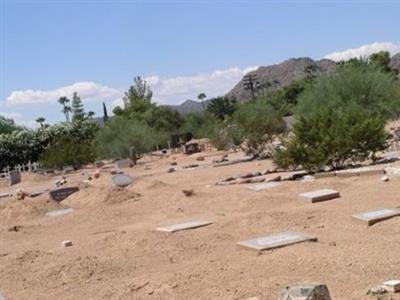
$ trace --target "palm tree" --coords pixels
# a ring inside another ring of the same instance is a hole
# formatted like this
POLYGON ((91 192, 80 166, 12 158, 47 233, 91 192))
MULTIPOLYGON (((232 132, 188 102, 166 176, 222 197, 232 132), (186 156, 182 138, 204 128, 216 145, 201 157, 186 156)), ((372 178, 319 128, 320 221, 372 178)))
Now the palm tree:
POLYGON ((35 121, 40 124, 40 127, 43 128, 44 126, 45 118, 44 117, 40 117, 35 120, 35 121))
POLYGON ((73 110, 70 108, 72 107, 65 105, 71 101, 66 97, 64 96, 58 99, 58 101, 63 107, 62 111, 64 114, 66 118, 66 122, 68 122, 70 121, 69 117, 69 113, 73 110))
POLYGON ((236 109, 236 102, 235 100, 231 100, 225 97, 216 97, 211 100, 207 107, 207 111, 212 114, 217 118, 221 120, 224 120, 226 116, 232 115, 233 113, 236 109))
POLYGON ((201 93, 198 95, 198 99, 202 102, 203 109, 204 111, 205 107, 203 100, 204 99, 206 98, 206 94, 205 93, 201 93))

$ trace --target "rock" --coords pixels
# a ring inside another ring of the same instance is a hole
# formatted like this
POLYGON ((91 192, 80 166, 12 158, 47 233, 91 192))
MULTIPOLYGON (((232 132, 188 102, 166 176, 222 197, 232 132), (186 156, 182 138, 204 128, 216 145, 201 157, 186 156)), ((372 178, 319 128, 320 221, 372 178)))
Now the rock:
POLYGON ((400 292, 400 280, 391 280, 383 282, 383 284, 385 287, 387 291, 395 293, 400 292))
POLYGON ((282 289, 279 291, 278 300, 331 300, 330 294, 328 289, 326 285, 319 283, 298 283, 300 284, 295 284, 282 289))
POLYGON ((376 285, 378 286, 372 287, 372 288, 368 290, 367 295, 373 295, 371 296, 381 295, 387 293, 387 290, 385 286, 381 285, 376 285))
POLYGON ((185 190, 182 190, 183 194, 187 197, 189 197, 193 195, 194 191, 193 189, 187 190, 183 189, 185 190))
POLYGON ((380 181, 387 182, 390 180, 388 176, 384 176, 380 179, 382 180, 380 181))
POLYGON ((73 241, 67 240, 65 241, 63 241, 62 244, 64 247, 69 247, 73 245, 72 242, 73 241))
POLYGON ((176 172, 176 169, 172 167, 170 168, 169 168, 167 172, 170 173, 176 172))
POLYGON ((301 181, 304 182, 311 182, 315 181, 315 177, 311 175, 307 175, 303 177, 301 181))
POLYGON ((119 174, 112 177, 113 184, 119 187, 125 187, 133 183, 133 179, 131 176, 123 174, 119 174))

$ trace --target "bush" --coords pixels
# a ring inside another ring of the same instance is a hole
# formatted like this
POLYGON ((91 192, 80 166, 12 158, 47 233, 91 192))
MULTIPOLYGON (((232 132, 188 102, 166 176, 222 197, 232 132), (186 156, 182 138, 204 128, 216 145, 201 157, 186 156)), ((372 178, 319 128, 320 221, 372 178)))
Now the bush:
POLYGON ((274 161, 278 166, 286 169, 300 166, 309 171, 318 171, 328 166, 334 169, 343 167, 346 163, 362 161, 368 158, 374 158, 377 151, 382 151, 387 147, 386 143, 387 135, 385 131, 385 121, 380 117, 356 110, 352 110, 339 112, 335 109, 331 107, 326 107, 308 117, 301 117, 294 125, 293 135, 283 148, 276 150, 273 157, 274 161))
POLYGON ((140 155, 155 150, 156 146, 162 144, 166 144, 167 137, 157 132, 153 129, 146 125, 137 121, 132 120, 120 117, 114 117, 111 121, 106 124, 97 134, 94 142, 94 146, 96 150, 96 153, 99 158, 123 158, 129 156, 129 150, 131 147, 135 147, 136 154, 140 155))
POLYGON ((272 149, 272 142, 276 139, 279 134, 283 133, 284 129, 284 124, 281 113, 268 104, 262 101, 255 102, 251 102, 241 105, 237 111, 233 114, 231 123, 227 130, 233 145, 241 145, 242 149, 248 154, 258 157, 265 157, 270 156, 272 149))
POLYGON ((214 116, 207 112, 200 112, 198 113, 192 113, 186 116, 185 120, 181 128, 181 132, 188 132, 192 133, 195 138, 209 138, 211 139, 215 137, 218 130, 217 125, 218 122, 214 116))

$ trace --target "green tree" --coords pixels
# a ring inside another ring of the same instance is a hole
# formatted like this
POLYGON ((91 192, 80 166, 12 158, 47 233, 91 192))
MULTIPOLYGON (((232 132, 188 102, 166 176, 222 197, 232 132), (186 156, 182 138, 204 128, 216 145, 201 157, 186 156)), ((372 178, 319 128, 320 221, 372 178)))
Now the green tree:
POLYGON ((384 129, 385 125, 385 121, 380 117, 376 115, 372 115, 358 110, 345 110, 341 111, 329 106, 323 108, 309 116, 300 118, 294 125, 293 133, 289 140, 279 149, 274 154, 274 161, 279 167, 286 168, 296 168, 300 166, 309 171, 320 171, 326 166, 336 169, 340 168, 351 162, 358 162, 370 158, 374 159, 376 152, 386 149, 386 140, 388 136, 384 129))
POLYGON ((369 60, 369 61, 372 65, 376 66, 385 72, 390 72, 392 71, 389 65, 391 60, 390 55, 391 54, 387 51, 381 51, 370 55, 369 60))
POLYGON ((95 115, 95 112, 93 111, 89 111, 87 114, 87 119, 92 120, 95 115))
POLYGON ((202 93, 199 94, 197 98, 201 101, 203 109, 204 111, 205 107, 204 100, 206 98, 206 94, 202 92, 202 93))
POLYGON ((66 105, 71 101, 66 97, 64 96, 59 98, 58 101, 62 106, 62 112, 65 116, 66 120, 66 122, 70 122, 70 120, 69 115, 71 111, 72 111, 70 106, 66 105))
POLYGON ((73 93, 71 109, 72 111, 72 120, 73 122, 78 121, 83 121, 85 118, 85 114, 83 104, 80 97, 78 96, 77 92, 75 92, 73 93))
POLYGON ((45 118, 44 117, 40 117, 35 120, 35 121, 40 124, 40 127, 43 128, 44 126, 45 118))
POLYGON ((103 103, 103 121, 105 124, 108 120, 108 115, 106 106, 104 102, 103 103))
POLYGON ((6 117, 0 115, 0 134, 8 134, 13 132, 14 131, 19 131, 23 130, 23 128, 15 124, 14 120, 10 118, 6 118, 6 117))
POLYGON ((207 111, 212 114, 218 119, 223 120, 228 116, 232 115, 236 109, 237 105, 235 100, 232 100, 226 97, 216 97, 211 100, 207 107, 207 111))

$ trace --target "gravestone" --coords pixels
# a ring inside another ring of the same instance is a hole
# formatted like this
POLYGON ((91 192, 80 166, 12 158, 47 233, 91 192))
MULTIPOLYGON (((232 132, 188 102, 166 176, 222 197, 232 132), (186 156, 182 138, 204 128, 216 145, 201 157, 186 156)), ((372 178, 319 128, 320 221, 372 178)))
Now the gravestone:
POLYGON ((13 185, 21 182, 21 176, 20 171, 16 170, 13 170, 9 172, 9 181, 11 187, 13 185))
POLYGON ((133 166, 133 163, 131 159, 125 159, 121 160, 117 160, 115 163, 116 167, 121 169, 122 168, 129 168, 133 166))
POLYGON ((266 182, 268 183, 264 183, 256 184, 248 186, 248 190, 249 189, 253 190, 257 192, 268 189, 275 187, 280 185, 282 183, 276 182, 266 182))
POLYGON ((365 212, 353 215, 353 217, 357 219, 367 223, 368 227, 378 222, 392 218, 398 216, 400 216, 400 210, 398 209, 386 208, 382 209, 373 211, 365 212))
POLYGON ((49 195, 50 199, 55 201, 59 202, 65 199, 72 194, 78 191, 79 191, 79 187, 66 187, 64 188, 60 188, 52 190, 50 190, 49 195))
POLYGON ((238 241, 237 245, 252 250, 261 251, 265 250, 269 250, 294 244, 309 241, 317 241, 317 237, 310 236, 302 233, 294 232, 283 232, 279 233, 239 242, 238 241))
POLYGON ((75 210, 72 208, 65 208, 67 209, 63 209, 51 211, 46 213, 46 216, 51 217, 56 217, 67 214, 71 213, 75 210))
POLYGON ((318 283, 301 283, 293 285, 284 288, 279 291, 278 300, 331 300, 330 294, 328 289, 326 285, 318 283))
POLYGON ((112 180, 115 186, 121 187, 125 187, 133 183, 133 179, 131 176, 124 174, 117 174, 119 175, 114 175, 112 178, 112 180))
POLYGON ((170 232, 172 233, 178 231, 192 229, 201 227, 206 226, 212 224, 212 222, 208 221, 190 221, 190 222, 172 225, 171 226, 159 227, 155 230, 165 232, 170 232))
POLYGON ((311 201, 311 203, 315 203, 316 202, 329 200, 334 199, 340 197, 340 193, 337 191, 329 189, 320 189, 322 190, 318 190, 310 192, 300 194, 300 197, 311 201))

